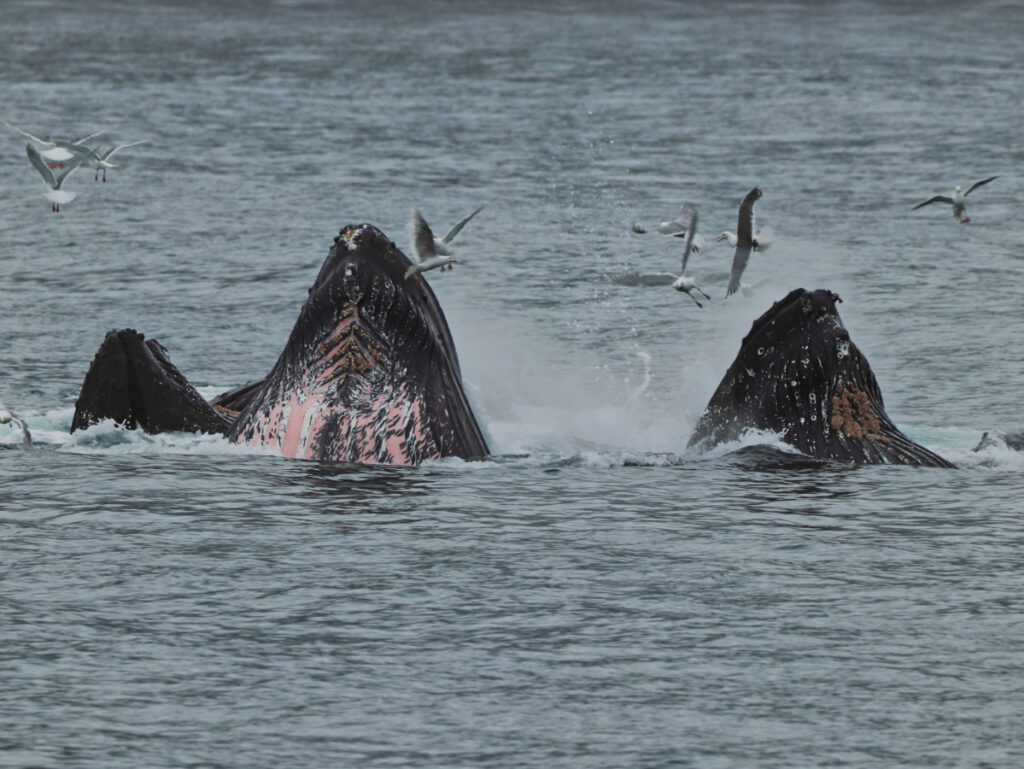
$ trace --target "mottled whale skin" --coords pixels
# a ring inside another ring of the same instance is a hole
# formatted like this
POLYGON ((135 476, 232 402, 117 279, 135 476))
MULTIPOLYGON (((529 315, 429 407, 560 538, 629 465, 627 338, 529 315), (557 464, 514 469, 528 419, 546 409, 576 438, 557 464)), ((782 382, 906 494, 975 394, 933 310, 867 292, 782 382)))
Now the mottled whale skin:
POLYGON ((417 465, 427 459, 454 456, 477 459, 489 453, 462 386, 459 364, 449 328, 434 293, 422 274, 404 278, 411 261, 379 230, 367 224, 343 228, 316 279, 285 348, 271 372, 251 395, 228 434, 234 442, 277 450, 286 457, 370 463, 417 465))
POLYGON ((690 440, 690 447, 708 447, 735 440, 750 429, 777 432, 785 442, 811 457, 855 464, 897 464, 936 467, 954 467, 951 463, 905 436, 886 414, 879 385, 867 360, 851 339, 836 310, 839 296, 827 290, 795 289, 754 322, 736 358, 713 395, 690 440))
POLYGON ((232 424, 229 416, 208 404, 170 360, 167 351, 157 340, 148 339, 134 329, 109 331, 97 352, 82 385, 71 427, 71 433, 106 419, 110 419, 128 429, 141 429, 152 434, 171 431, 217 433, 226 433, 232 424))
POLYGON ((268 376, 223 394, 207 404, 170 361, 163 347, 133 330, 110 331, 90 367, 77 403, 72 432, 105 419, 152 432, 196 431, 226 434, 231 441, 302 459, 415 466, 428 459, 454 456, 469 459, 488 455, 488 447, 463 390, 458 360, 448 325, 434 293, 422 275, 404 278, 411 262, 378 228, 365 224, 342 228, 302 308, 283 352, 268 376))

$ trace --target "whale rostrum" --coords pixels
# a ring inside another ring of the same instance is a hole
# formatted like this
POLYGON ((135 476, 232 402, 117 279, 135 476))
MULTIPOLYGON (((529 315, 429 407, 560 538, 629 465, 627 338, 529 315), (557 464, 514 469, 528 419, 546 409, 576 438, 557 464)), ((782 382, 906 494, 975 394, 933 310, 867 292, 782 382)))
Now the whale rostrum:
POLYGON ((831 291, 795 289, 758 318, 741 344, 740 351, 711 398, 690 439, 690 445, 708 447, 738 439, 750 429, 778 433, 782 440, 804 453, 817 458, 857 464, 900 464, 951 468, 953 464, 906 437, 886 414, 881 391, 868 361, 852 341, 835 307, 842 300, 831 291))

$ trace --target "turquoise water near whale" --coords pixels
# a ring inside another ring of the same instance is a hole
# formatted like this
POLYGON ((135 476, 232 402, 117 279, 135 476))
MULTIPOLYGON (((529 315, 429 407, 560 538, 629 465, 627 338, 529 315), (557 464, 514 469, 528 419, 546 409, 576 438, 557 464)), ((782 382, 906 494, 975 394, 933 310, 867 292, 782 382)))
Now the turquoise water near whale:
POLYGON ((1024 12, 1014 3, 571 3, 559 4, 277 3, 103 5, 5 1, 0 116, 29 131, 78 134, 106 127, 110 141, 150 141, 122 152, 105 185, 83 169, 68 180, 78 199, 52 215, 18 133, 0 132, 0 286, 0 402, 27 416, 38 450, 22 452, 16 432, 0 426, 0 766, 25 767, 569 767, 1020 766, 1024 758, 1024 574, 1021 569, 1024 455, 1001 448, 971 452, 985 429, 1021 429, 1023 231, 1020 226, 1024 12), (107 425, 67 435, 80 382, 106 330, 129 325, 163 341, 175 362, 208 395, 265 373, 276 359, 335 233, 347 223, 372 221, 406 247, 405 220, 414 205, 441 231, 481 203, 487 207, 460 236, 464 266, 430 278, 451 323, 468 389, 497 457, 485 462, 439 461, 414 470, 294 463, 245 451, 212 436, 130 434, 107 425), (801 460, 765 435, 700 456, 685 449, 688 436, 753 319, 794 286, 837 290, 845 323, 873 366, 895 423, 960 469, 852 468, 801 460), (704 235, 734 228, 738 203, 755 183, 766 192, 757 212, 778 242, 751 260, 742 294, 723 302, 731 251, 708 244, 689 269, 714 299, 703 312, 673 290, 616 286, 618 272, 675 270, 679 244, 629 229, 671 218, 685 199, 699 205, 704 235), (995 173, 1001 178, 968 198, 971 226, 956 225, 946 209, 909 210, 926 197, 995 173))

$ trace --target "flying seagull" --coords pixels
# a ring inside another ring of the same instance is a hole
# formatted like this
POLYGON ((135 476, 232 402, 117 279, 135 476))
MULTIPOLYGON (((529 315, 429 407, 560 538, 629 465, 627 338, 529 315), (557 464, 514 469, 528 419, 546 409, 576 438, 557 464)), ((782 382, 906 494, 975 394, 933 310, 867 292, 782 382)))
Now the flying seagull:
POLYGON ((736 245, 726 297, 735 293, 740 288, 740 279, 745 269, 751 253, 755 245, 753 234, 755 230, 754 221, 755 216, 754 211, 755 204, 764 195, 759 187, 755 187, 746 196, 740 206, 738 218, 736 245))
POLYGON ((686 270, 688 259, 693 250, 693 244, 695 239, 698 220, 698 213, 696 209, 684 205, 679 216, 675 221, 685 225, 687 234, 682 256, 682 265, 680 274, 674 281, 672 285, 676 290, 687 294, 696 303, 698 307, 703 308, 703 304, 691 293, 695 290, 699 292, 710 301, 710 296, 697 286, 693 279, 686 276, 686 270))
POLYGON ((435 237, 429 225, 419 211, 414 209, 408 225, 411 232, 413 248, 418 262, 407 269, 405 276, 407 278, 432 269, 439 268, 444 271, 453 269, 454 264, 459 263, 449 245, 469 221, 481 211, 484 206, 480 206, 470 214, 455 225, 444 237, 439 239, 435 237))
MULTIPOLYGON (((772 246, 775 241, 774 231, 768 227, 763 228, 758 228, 753 239, 753 250, 760 252, 766 251, 772 246)), ((738 242, 737 234, 729 231, 724 231, 713 239, 714 242, 727 242, 731 247, 735 248, 738 242)))
MULTIPOLYGON (((680 209, 679 215, 673 220, 661 222, 656 230, 661 234, 682 239, 687 239, 690 214, 693 210, 689 205, 684 204, 680 209)), ((698 253, 704 245, 703 237, 695 236, 690 246, 692 253, 698 253)), ((631 229, 634 234, 645 234, 649 231, 641 223, 634 223, 631 229)))
POLYGON ((952 206, 952 215, 962 224, 970 223, 971 219, 966 214, 965 198, 974 190, 999 178, 997 175, 974 182, 965 192, 961 192, 961 188, 958 184, 954 189, 951 196, 936 195, 912 208, 913 211, 933 203, 939 202, 948 204, 952 206))
POLYGON ((32 437, 27 425, 23 420, 15 414, 4 408, 0 407, 0 425, 5 425, 13 422, 17 426, 22 430, 22 445, 26 450, 32 448, 32 437))
POLYGON ((76 155, 83 158, 85 163, 95 170, 94 181, 98 181, 102 171, 102 181, 106 183, 106 173, 108 168, 116 168, 116 164, 109 162, 110 158, 119 151, 125 148, 139 145, 147 142, 147 140, 140 140, 140 141, 119 145, 112 148, 102 153, 98 151, 85 146, 77 147, 71 151, 76 155))
POLYGON ((14 126, 4 120, 3 125, 19 133, 35 142, 44 148, 40 153, 41 157, 49 163, 51 168, 58 167, 64 168, 65 162, 75 157, 74 148, 81 146, 90 139, 102 134, 102 130, 90 134, 83 137, 71 140, 64 140, 48 137, 40 138, 14 126))
POLYGON ((42 159, 38 150, 30 144, 26 144, 26 151, 30 161, 42 176, 48 187, 44 194, 51 203, 51 211, 59 213, 61 205, 69 203, 76 197, 76 193, 64 190, 62 186, 66 179, 80 167, 82 161, 79 160, 62 171, 59 175, 55 175, 53 170, 42 159))

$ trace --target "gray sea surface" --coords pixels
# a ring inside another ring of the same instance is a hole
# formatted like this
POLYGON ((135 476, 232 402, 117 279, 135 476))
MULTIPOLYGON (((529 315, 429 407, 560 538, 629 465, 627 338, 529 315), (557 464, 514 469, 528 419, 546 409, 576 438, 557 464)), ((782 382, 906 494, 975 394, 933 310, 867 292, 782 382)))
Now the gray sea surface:
POLYGON ((53 215, 18 134, 0 128, 0 402, 26 415, 38 448, 25 453, 14 430, 0 426, 0 766, 9 767, 798 767, 1018 767, 1024 764, 1024 455, 1001 447, 971 452, 986 429, 1021 430, 1024 153, 1024 10, 1019 3, 439 2, 109 3, 2 0, 0 117, 33 133, 84 134, 104 127, 107 142, 149 141, 119 153, 105 185, 81 169, 66 183, 79 197, 53 215), (487 207, 460 235, 464 266, 428 276, 449 317, 468 390, 496 456, 485 462, 445 460, 414 469, 335 466, 258 455, 207 435, 146 436, 105 425, 68 435, 77 389, 107 329, 131 326, 158 340, 206 396, 265 374, 278 356, 335 233, 348 223, 373 222, 407 249, 406 219, 415 205, 442 231, 481 203, 487 207), (766 434, 702 455, 685 449, 690 432, 754 318, 795 286, 838 291, 844 321, 877 374, 890 416, 912 437, 960 465, 956 470, 840 466, 798 458, 766 434), (708 244, 689 270, 714 299, 703 312, 671 289, 618 286, 617 273, 677 270, 680 243, 629 228, 672 218, 685 200, 699 206, 705 236, 735 227, 738 202, 754 184, 764 189, 758 219, 776 232, 774 248, 751 259, 740 295, 723 301, 732 250, 708 244), (1001 177, 968 198, 972 225, 958 225, 944 206, 909 210, 927 197, 996 173, 1001 177))

